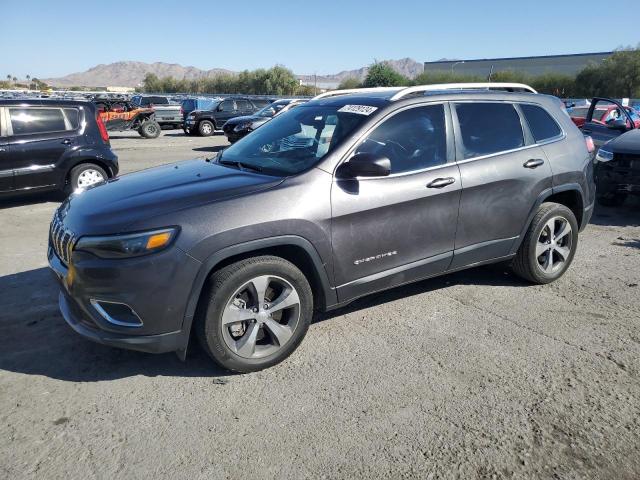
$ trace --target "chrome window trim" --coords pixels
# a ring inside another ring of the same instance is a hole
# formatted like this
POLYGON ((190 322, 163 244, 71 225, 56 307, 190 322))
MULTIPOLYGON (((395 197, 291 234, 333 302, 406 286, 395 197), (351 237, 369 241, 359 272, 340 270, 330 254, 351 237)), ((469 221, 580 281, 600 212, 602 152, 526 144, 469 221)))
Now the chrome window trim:
POLYGON ((494 153, 476 157, 456 161, 458 165, 494 157, 498 156, 517 152, 553 143, 564 140, 565 136, 561 136, 563 137, 540 143, 535 143, 514 149, 502 151, 494 153))

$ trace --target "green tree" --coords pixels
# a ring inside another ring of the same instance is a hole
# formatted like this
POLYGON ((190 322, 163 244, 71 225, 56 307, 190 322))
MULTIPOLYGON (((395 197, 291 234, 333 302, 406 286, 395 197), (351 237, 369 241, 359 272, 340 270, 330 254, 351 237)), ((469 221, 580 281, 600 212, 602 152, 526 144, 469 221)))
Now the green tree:
POLYGON ((352 89, 361 88, 362 86, 362 82, 356 78, 354 77, 347 77, 341 81, 338 87, 338 89, 352 89))
POLYGON ((383 62, 377 62, 370 66, 366 77, 363 83, 363 87, 382 87, 403 86, 411 83, 408 79, 396 71, 389 65, 383 62))

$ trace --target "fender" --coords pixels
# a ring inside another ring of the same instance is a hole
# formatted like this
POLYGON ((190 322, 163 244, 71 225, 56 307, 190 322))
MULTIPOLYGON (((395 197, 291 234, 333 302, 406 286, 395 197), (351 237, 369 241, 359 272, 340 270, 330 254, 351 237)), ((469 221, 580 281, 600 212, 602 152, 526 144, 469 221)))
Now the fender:
POLYGON ((514 241, 509 254, 512 255, 516 254, 532 221, 539 206, 548 198, 555 194, 567 191, 577 191, 583 200, 583 206, 584 204, 584 196, 582 188, 578 183, 568 183, 562 185, 543 190, 539 195, 531 209, 523 228, 518 236, 514 241))
MULTIPOLYGON (((191 289, 183 322, 182 330, 184 338, 188 339, 197 306, 204 284, 213 268, 224 260, 237 255, 271 247, 284 246, 295 246, 304 249, 311 259, 322 289, 324 297, 324 308, 338 303, 336 291, 330 284, 322 259, 313 245, 309 241, 302 237, 294 235, 285 235, 255 240, 226 247, 214 253, 203 261, 191 289)), ((183 348, 186 352, 186 343, 183 348)))

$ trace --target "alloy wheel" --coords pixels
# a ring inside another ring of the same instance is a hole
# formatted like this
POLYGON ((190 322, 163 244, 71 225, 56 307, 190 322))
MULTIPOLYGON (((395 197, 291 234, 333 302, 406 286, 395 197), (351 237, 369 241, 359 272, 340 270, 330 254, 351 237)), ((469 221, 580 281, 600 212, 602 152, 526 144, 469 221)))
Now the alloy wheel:
POLYGON ((224 341, 231 351, 244 358, 262 358, 273 354, 283 347, 292 337, 300 320, 300 299, 297 291, 287 280, 276 276, 263 275, 252 279, 236 290, 227 303, 223 312, 221 325, 224 341))
POLYGON ((572 228, 568 220, 560 216, 554 216, 546 222, 539 235, 536 245, 536 257, 538 267, 546 274, 553 274, 562 269, 568 260, 571 252, 573 239, 572 232, 572 228))

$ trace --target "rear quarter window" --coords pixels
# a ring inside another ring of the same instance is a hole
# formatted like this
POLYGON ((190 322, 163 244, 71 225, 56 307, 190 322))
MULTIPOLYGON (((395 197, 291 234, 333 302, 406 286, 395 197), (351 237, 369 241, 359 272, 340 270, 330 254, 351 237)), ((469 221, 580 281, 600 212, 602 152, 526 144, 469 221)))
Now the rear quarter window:
POLYGON ((562 134, 562 131, 551 115, 544 109, 538 106, 526 104, 519 104, 522 110, 526 119, 532 134, 536 142, 540 142, 557 137, 562 134))

